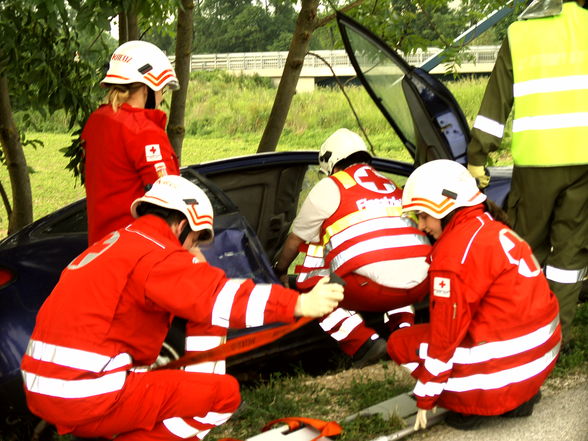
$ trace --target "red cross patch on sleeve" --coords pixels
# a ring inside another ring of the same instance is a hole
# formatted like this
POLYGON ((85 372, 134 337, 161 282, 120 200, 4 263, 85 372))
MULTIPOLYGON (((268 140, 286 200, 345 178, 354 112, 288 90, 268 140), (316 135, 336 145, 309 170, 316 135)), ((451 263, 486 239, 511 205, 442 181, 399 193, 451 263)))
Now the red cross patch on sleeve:
POLYGON ((450 298, 450 279, 441 277, 435 277, 433 283, 433 295, 437 297, 450 298))
POLYGON ((162 157, 161 153, 160 146, 159 144, 152 144, 150 145, 146 145, 145 148, 145 152, 146 162, 162 161, 162 157))

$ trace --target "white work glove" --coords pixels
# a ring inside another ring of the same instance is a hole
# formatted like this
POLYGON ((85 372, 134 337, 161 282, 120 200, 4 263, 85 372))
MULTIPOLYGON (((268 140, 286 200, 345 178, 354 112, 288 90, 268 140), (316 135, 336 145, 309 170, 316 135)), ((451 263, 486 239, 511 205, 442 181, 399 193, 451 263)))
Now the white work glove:
POLYGON ((419 408, 417 412, 414 428, 415 432, 421 429, 425 429, 427 424, 427 410, 419 408))
POLYGON ((476 180, 477 184, 480 189, 484 189, 488 186, 490 181, 490 177, 486 170, 484 166, 476 166, 468 163, 467 168, 470 173, 476 180))
POLYGON ((311 291, 305 294, 301 294, 298 298, 294 311, 296 316, 312 317, 316 318, 321 317, 333 311, 344 297, 343 293, 344 289, 342 285, 335 283, 329 283, 329 277, 324 277, 319 281, 311 291))

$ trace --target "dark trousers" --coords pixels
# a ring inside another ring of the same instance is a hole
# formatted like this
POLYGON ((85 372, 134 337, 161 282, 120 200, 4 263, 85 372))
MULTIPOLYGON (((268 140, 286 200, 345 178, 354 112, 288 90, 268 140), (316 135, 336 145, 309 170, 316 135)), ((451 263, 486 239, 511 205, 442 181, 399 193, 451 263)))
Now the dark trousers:
POLYGON ((560 317, 565 341, 569 339, 570 326, 575 314, 578 298, 588 266, 588 165, 558 167, 514 167, 511 192, 508 201, 508 214, 514 230, 526 240, 532 248, 535 255, 543 267, 551 288, 558 298, 560 305, 560 317))

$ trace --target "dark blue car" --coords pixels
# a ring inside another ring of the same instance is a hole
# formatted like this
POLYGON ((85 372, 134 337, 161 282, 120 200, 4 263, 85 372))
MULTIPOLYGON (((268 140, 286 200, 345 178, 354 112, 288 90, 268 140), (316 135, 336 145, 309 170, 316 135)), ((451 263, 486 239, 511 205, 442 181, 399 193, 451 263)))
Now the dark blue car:
MULTIPOLYGON (((212 203, 215 214, 215 242, 204 251, 208 261, 224 269, 229 277, 249 277, 258 282, 278 282, 269 264, 276 256, 288 233, 299 203, 318 178, 317 150, 251 155, 189 166, 182 169, 182 175, 205 189, 212 203)), ((19 366, 33 328, 37 311, 56 283, 63 268, 86 247, 86 219, 85 200, 80 200, 40 219, 0 242, 0 397, 0 410, 4 413, 25 411, 19 366)), ((437 80, 422 70, 408 66, 397 54, 352 20, 340 15, 339 22, 345 45, 363 84, 413 157, 416 164, 439 158, 451 158, 465 165, 469 129, 461 110, 450 92, 437 80)), ((228 361, 228 371, 233 373, 270 364, 281 356, 296 357, 318 348, 337 348, 314 322, 277 341, 253 351, 232 357, 228 361)), ((414 164, 376 157, 373 165, 401 185, 414 168, 414 164)), ((493 176, 487 194, 499 204, 503 203, 510 187, 510 171, 492 170, 493 176)), ((171 329, 161 356, 162 361, 179 357, 183 348, 182 324, 179 320, 171 329)), ((247 330, 231 333, 230 338, 244 332, 256 332, 258 327, 247 330)))

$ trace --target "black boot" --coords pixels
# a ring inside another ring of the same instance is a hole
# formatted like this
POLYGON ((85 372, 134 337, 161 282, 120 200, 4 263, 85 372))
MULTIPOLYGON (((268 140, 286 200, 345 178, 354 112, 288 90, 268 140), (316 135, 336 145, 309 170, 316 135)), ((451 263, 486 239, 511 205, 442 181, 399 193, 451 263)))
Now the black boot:
POLYGON ((389 358, 387 352, 387 342, 381 338, 374 340, 367 340, 352 357, 352 368, 361 368, 375 363, 381 360, 385 360, 389 358))
POLYGON ((451 411, 446 414, 445 423, 451 427, 460 430, 474 430, 480 427, 484 422, 489 420, 492 416, 474 415, 468 415, 456 412, 451 411))
POLYGON ((535 403, 539 402, 541 398, 541 391, 538 391, 531 399, 523 403, 514 409, 501 415, 504 417, 512 418, 523 417, 527 417, 532 415, 535 403))

